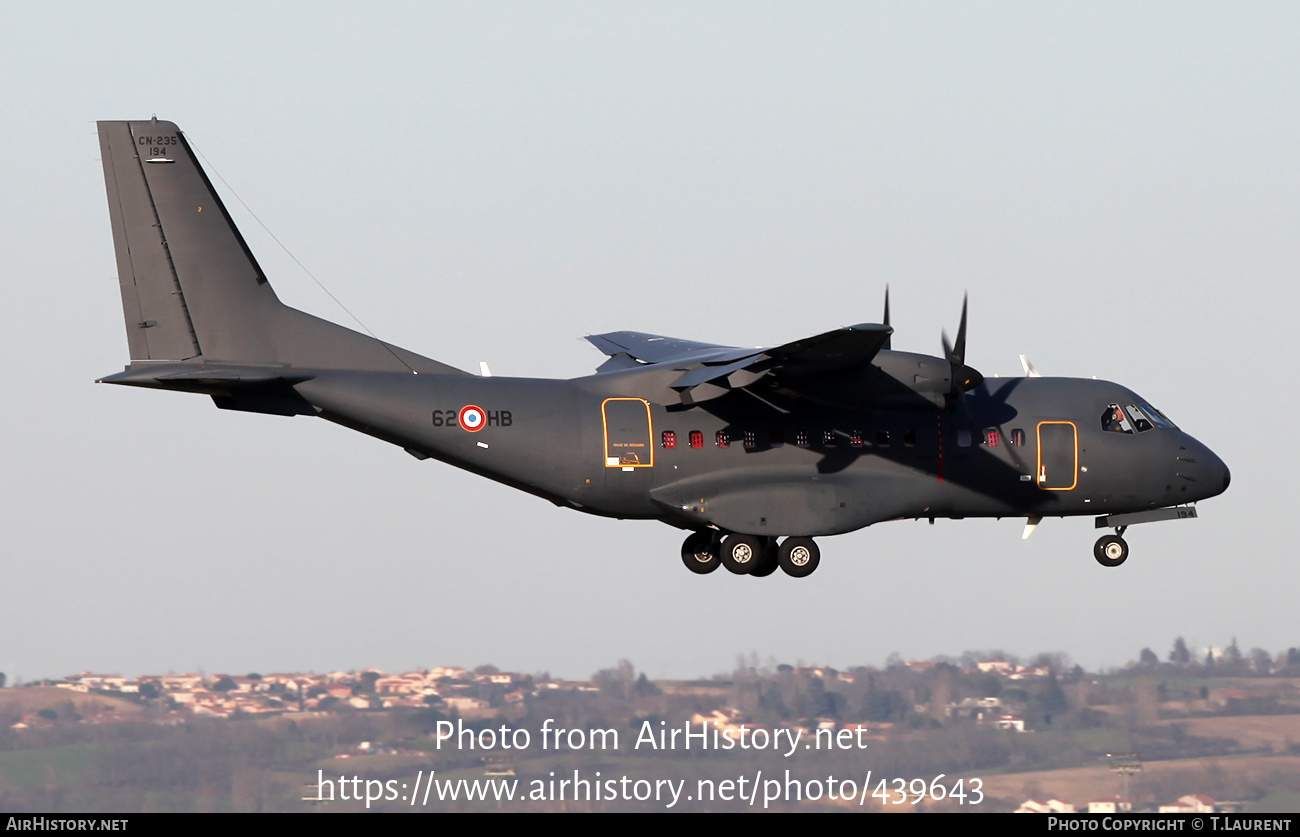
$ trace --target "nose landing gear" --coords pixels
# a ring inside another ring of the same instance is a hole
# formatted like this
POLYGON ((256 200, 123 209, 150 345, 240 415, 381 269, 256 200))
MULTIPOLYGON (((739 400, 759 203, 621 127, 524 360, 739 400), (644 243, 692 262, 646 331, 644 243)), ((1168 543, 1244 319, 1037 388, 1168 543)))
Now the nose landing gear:
POLYGON ((1098 529, 1114 527, 1115 535, 1106 535, 1099 538, 1094 547, 1094 556, 1101 565, 1108 567, 1117 567, 1125 562, 1129 554, 1129 548, 1123 536, 1129 525, 1170 520, 1197 519, 1197 512, 1193 506, 1177 506, 1132 513, 1124 513, 1095 517, 1095 525, 1098 529))
POLYGON ((1116 535, 1106 535, 1099 538, 1094 547, 1094 555, 1096 559, 1102 566, 1115 567, 1124 563, 1129 553, 1129 548, 1125 540, 1120 536, 1126 527, 1118 527, 1116 535))

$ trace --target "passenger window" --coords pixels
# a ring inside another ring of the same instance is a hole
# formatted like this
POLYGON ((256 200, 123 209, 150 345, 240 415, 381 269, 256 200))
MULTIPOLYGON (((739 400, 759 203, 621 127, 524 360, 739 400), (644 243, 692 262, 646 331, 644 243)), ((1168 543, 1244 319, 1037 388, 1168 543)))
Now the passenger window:
POLYGON ((915 447, 917 443, 917 436, 915 431, 908 430, 904 436, 904 443, 905 447, 915 447))
POLYGON ((809 431, 801 430, 796 432, 796 437, 795 444, 800 447, 809 447, 809 431))
POLYGON ((1011 444, 1018 447, 1024 445, 1025 439, 1025 433, 1023 429, 1016 428, 1011 431, 1010 438, 1011 444))
POLYGON ((835 447, 837 444, 837 435, 833 430, 828 430, 823 432, 823 446, 827 448, 835 447))
POLYGON ((989 428, 984 431, 985 444, 990 448, 999 446, 1000 441, 1000 435, 997 429, 993 428, 989 428))
POLYGON ((675 431, 663 431, 661 435, 661 444, 664 449, 675 449, 677 443, 675 431))
POLYGON ((746 450, 754 450, 756 447, 756 432, 751 430, 745 430, 743 436, 743 445, 746 450))
POLYGON ((850 432, 850 446, 854 448, 860 448, 865 446, 865 438, 863 432, 859 430, 855 430, 850 432))
POLYGON ((781 447, 784 445, 784 436, 783 431, 777 430, 773 430, 770 434, 770 444, 772 448, 781 447))
POLYGON ((715 445, 720 448, 728 448, 730 441, 727 431, 723 430, 718 430, 715 435, 715 445))
POLYGON ((703 445, 703 432, 696 430, 694 430, 689 432, 689 446, 692 448, 701 448, 703 445))
POLYGON ((971 446, 971 434, 969 430, 959 430, 957 433, 957 442, 959 447, 967 447, 971 446))
POLYGON ((877 445, 880 447, 889 447, 891 439, 890 432, 886 430, 877 432, 877 445))

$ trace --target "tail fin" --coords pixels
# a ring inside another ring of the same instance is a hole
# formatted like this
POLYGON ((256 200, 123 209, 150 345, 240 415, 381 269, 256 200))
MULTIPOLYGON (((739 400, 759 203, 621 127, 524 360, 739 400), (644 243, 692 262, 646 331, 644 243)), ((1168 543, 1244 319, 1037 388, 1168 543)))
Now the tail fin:
POLYGON ((145 121, 105 121, 98 126, 131 361, 186 361, 206 364, 287 366, 302 369, 344 369, 445 374, 461 371, 281 304, 176 124, 155 120, 145 121))

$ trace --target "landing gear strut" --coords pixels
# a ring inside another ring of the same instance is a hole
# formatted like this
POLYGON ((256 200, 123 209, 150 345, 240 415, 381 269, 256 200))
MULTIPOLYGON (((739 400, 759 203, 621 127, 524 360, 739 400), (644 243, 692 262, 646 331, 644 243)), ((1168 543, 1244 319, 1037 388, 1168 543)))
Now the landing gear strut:
POLYGON ((1104 566, 1115 567, 1124 563, 1129 553, 1129 548, 1123 537, 1127 528, 1131 525, 1169 520, 1196 519, 1198 514, 1193 506, 1185 505, 1137 512, 1108 515, 1095 517, 1095 528, 1115 528, 1115 534, 1101 537, 1094 546, 1094 555, 1097 561, 1104 566))
POLYGON ((775 538, 768 537, 763 539, 763 547, 758 563, 749 574, 755 577, 767 577, 774 573, 779 567, 775 538))

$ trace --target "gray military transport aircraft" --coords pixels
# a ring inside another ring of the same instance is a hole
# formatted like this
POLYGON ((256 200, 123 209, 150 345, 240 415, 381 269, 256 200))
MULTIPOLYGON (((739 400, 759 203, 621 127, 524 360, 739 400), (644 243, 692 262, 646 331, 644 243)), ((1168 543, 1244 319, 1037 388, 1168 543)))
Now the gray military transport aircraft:
POLYGON ((1196 517, 1194 502, 1225 492, 1230 476, 1221 459, 1135 392, 1107 381, 1041 377, 1022 356, 1026 377, 988 380, 966 364, 966 306, 954 344, 943 339, 943 358, 892 350, 887 292, 884 323, 849 326, 768 349, 739 348, 625 331, 588 337, 608 358, 593 375, 570 380, 515 379, 471 374, 281 304, 176 124, 154 120, 98 123, 130 356, 130 365, 102 382, 205 394, 220 408, 287 416, 314 415, 400 446, 418 459, 437 459, 573 509, 608 517, 658 520, 690 532, 680 552, 689 570, 706 574, 723 565, 736 574, 808 576, 821 561, 815 537, 841 534, 888 520, 1014 516, 1027 518, 1026 538, 1044 516, 1096 516, 1096 527, 1116 529, 1095 542, 1096 561, 1115 567, 1127 559, 1127 525, 1196 517))

